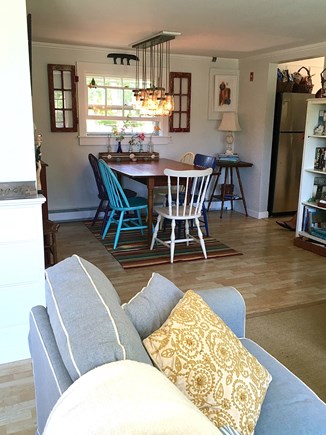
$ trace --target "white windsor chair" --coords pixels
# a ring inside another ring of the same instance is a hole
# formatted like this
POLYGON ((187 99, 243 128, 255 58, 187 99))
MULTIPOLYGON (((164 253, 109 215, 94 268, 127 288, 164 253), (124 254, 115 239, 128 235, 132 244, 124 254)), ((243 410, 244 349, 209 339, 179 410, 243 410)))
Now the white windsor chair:
POLYGON ((188 246, 190 241, 194 241, 200 243, 205 258, 207 258, 205 244, 200 227, 199 218, 202 212, 202 208, 211 173, 212 173, 212 167, 204 170, 195 170, 177 171, 165 168, 164 173, 168 178, 168 197, 167 206, 159 207, 153 207, 158 215, 157 222, 154 231, 150 249, 153 249, 155 242, 158 242, 170 248, 170 260, 172 264, 174 259, 175 244, 185 242, 188 246), (163 240, 158 237, 158 231, 160 227, 161 218, 171 220, 171 231, 170 240, 163 240), (185 237, 176 239, 175 232, 176 221, 185 221, 185 237), (197 228, 198 239, 189 233, 189 221, 194 221, 197 228))

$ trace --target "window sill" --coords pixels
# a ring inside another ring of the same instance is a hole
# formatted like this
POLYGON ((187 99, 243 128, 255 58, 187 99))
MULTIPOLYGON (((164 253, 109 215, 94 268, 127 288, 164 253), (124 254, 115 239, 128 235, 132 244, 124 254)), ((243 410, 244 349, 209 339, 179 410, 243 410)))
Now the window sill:
MULTIPOLYGON (((93 146, 91 145, 97 146, 101 145, 108 146, 109 142, 109 139, 107 135, 89 135, 87 136, 78 136, 80 146, 93 146)), ((152 137, 152 141, 154 145, 167 145, 172 143, 172 136, 155 136, 157 137, 152 137)), ((129 147, 128 138, 127 138, 120 142, 123 147, 129 147)), ((118 146, 115 139, 111 137, 110 142, 112 147, 118 146)), ((149 137, 146 137, 143 146, 145 149, 150 139, 149 137)))

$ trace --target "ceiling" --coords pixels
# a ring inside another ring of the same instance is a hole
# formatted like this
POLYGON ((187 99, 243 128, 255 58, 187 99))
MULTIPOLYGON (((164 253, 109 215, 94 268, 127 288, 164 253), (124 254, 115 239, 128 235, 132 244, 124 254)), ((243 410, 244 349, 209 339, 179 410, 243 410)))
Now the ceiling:
POLYGON ((171 52, 177 54, 197 55, 233 58, 241 58, 265 52, 308 45, 326 41, 326 28, 325 24, 326 8, 325 0, 249 0, 200 0, 95 0, 91 1, 79 0, 26 0, 27 12, 32 14, 32 38, 34 42, 46 42, 101 47, 123 50, 130 49, 132 43, 146 38, 163 30, 182 33, 171 44, 171 52))

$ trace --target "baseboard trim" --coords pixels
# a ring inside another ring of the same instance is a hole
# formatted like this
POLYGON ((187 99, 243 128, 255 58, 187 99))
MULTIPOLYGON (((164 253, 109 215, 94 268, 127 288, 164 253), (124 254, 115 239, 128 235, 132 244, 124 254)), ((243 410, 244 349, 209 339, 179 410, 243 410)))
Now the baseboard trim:
POLYGON ((67 210, 49 211, 49 219, 54 221, 55 222, 76 221, 86 220, 93 219, 95 212, 96 209, 82 209, 80 210, 67 210))

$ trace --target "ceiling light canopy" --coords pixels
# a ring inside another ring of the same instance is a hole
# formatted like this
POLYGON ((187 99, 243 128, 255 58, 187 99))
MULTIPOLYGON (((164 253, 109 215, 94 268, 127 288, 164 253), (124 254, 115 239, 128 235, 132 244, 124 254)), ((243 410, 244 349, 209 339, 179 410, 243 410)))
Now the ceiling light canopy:
POLYGON ((170 41, 181 34, 176 32, 163 31, 159 33, 141 41, 134 43, 131 47, 136 49, 136 57, 140 60, 136 62, 136 87, 133 91, 135 99, 135 108, 140 109, 143 114, 152 115, 160 115, 167 116, 171 114, 174 108, 174 103, 173 96, 169 90, 170 56, 170 41))

